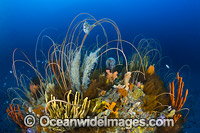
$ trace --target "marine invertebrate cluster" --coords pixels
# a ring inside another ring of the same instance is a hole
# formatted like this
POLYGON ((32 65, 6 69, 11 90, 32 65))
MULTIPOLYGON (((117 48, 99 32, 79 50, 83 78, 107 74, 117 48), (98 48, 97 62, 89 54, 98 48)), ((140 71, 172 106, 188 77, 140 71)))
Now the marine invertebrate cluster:
POLYGON ((64 101, 55 99, 55 97, 51 96, 51 100, 49 102, 47 98, 46 99, 46 105, 45 110, 47 115, 47 111, 49 112, 49 116, 52 118, 57 118, 55 119, 61 118, 59 119, 68 118, 84 118, 87 114, 89 110, 90 106, 90 101, 87 97, 83 100, 81 101, 80 97, 80 93, 76 92, 74 99, 74 101, 71 101, 70 96, 72 92, 71 90, 70 90, 67 96, 67 101, 64 101))
POLYGON ((83 73, 82 84, 82 86, 85 88, 83 89, 87 89, 87 87, 90 81, 89 82, 89 78, 91 71, 94 67, 95 63, 97 63, 98 58, 97 53, 98 53, 100 49, 98 49, 93 53, 89 53, 91 54, 87 57, 85 63, 84 61, 85 65, 85 68, 83 69, 85 69, 83 73))
MULTIPOLYGON (((115 22, 109 19, 105 19, 97 20, 89 14, 79 14, 72 22, 69 28, 62 44, 56 44, 51 40, 53 44, 48 51, 47 62, 44 66, 45 70, 44 75, 38 70, 36 62, 36 67, 27 59, 29 61, 22 61, 34 70, 37 81, 35 84, 29 77, 27 81, 31 82, 29 89, 25 86, 23 76, 21 74, 19 79, 15 66, 15 63, 20 60, 13 60, 13 72, 18 82, 24 89, 9 89, 18 97, 13 99, 11 104, 15 104, 17 101, 17 108, 10 106, 7 110, 8 115, 18 124, 23 131, 28 130, 35 130, 39 132, 114 132, 155 132, 159 131, 159 127, 131 127, 128 129, 119 126, 111 127, 77 127, 73 126, 69 127, 54 127, 50 126, 46 127, 42 127, 37 124, 29 129, 21 123, 26 114, 21 111, 32 114, 36 117, 46 115, 57 120, 62 119, 69 119, 73 118, 78 119, 85 119, 88 117, 92 118, 96 116, 99 118, 106 116, 109 118, 122 118, 127 119, 142 118, 146 119, 145 124, 152 118, 172 118, 176 121, 182 116, 180 112, 187 98, 188 90, 186 91, 185 98, 182 97, 183 87, 184 84, 181 77, 177 74, 178 84, 178 92, 175 101, 174 82, 169 85, 170 90, 169 94, 165 84, 156 72, 158 66, 152 64, 159 64, 154 62, 156 58, 160 57, 160 51, 150 45, 151 40, 145 39, 141 40, 137 48, 131 43, 121 39, 121 34, 115 22), (93 34, 92 30, 98 26, 102 29, 106 42, 105 44, 98 43, 98 46, 94 47, 94 52, 85 51, 84 49, 86 38, 88 38, 88 33, 93 34), (117 34, 117 40, 108 40, 108 36, 102 23, 109 23, 114 27, 117 34), (131 46, 134 52, 130 56, 129 61, 122 48, 128 44, 131 46), (74 21, 82 15, 86 15, 91 18, 79 21, 76 25, 74 21), (16 90, 19 90, 25 94, 26 98, 22 97, 16 90), (116 56, 109 55, 111 50, 116 51, 116 56), (117 47, 110 47, 110 43, 115 43, 117 47), (83 28, 83 32, 76 29, 80 29, 83 28), (90 20, 92 25, 88 25, 90 20), (109 56, 110 58, 104 57, 109 56)), ((15 57, 16 49, 13 56, 15 57)))
POLYGON ((12 120, 20 126, 20 128, 26 129, 29 127, 26 127, 23 123, 24 118, 22 113, 19 107, 19 106, 18 104, 16 109, 15 105, 13 108, 11 104, 10 103, 10 107, 8 107, 6 111, 10 118, 11 116, 12 120))
POLYGON ((73 87, 73 91, 74 90, 80 91, 80 74, 79 76, 80 70, 79 71, 80 67, 80 64, 81 50, 79 50, 75 55, 74 59, 72 60, 71 69, 71 78, 73 87))
POLYGON ((172 108, 176 109, 178 111, 182 108, 186 100, 188 93, 188 89, 186 90, 184 99, 183 100, 182 94, 183 92, 184 82, 182 82, 182 77, 179 77, 179 73, 177 73, 177 81, 178 87, 176 99, 177 98, 175 101, 175 91, 174 93, 175 88, 174 81, 171 83, 169 83, 170 93, 171 94, 173 95, 170 95, 171 101, 172 103, 171 104, 172 108))
MULTIPOLYGON (((179 77, 179 73, 177 73, 177 80, 178 88, 177 92, 176 99, 175 101, 175 91, 174 93, 175 88, 174 81, 171 83, 169 83, 170 92, 168 92, 172 95, 170 95, 171 103, 172 108, 176 110, 176 111, 180 111, 184 104, 187 98, 188 93, 188 89, 186 90, 184 100, 182 96, 183 91, 184 83, 182 80, 182 77, 179 77)), ((174 117, 175 123, 182 115, 180 114, 175 114, 174 117)))
POLYGON ((110 72, 110 70, 106 70, 107 75, 106 78, 110 81, 108 82, 112 82, 113 83, 117 77, 118 72, 116 71, 113 73, 110 72))

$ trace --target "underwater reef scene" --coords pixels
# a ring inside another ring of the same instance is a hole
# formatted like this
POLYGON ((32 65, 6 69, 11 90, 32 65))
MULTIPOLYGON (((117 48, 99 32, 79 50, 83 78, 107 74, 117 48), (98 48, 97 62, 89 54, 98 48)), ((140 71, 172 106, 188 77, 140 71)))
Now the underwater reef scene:
POLYGON ((96 20, 92 15, 85 13, 81 13, 73 19, 66 33, 66 36, 61 44, 56 43, 48 36, 44 36, 51 41, 50 48, 45 52, 38 49, 41 36, 39 36, 35 51, 35 62, 31 62, 26 54, 19 49, 15 49, 13 53, 13 73, 17 81, 18 87, 8 89, 8 95, 12 100, 6 110, 9 119, 18 125, 16 130, 22 132, 92 132, 132 132, 136 133, 157 132, 181 132, 184 127, 183 125, 187 120, 189 109, 183 106, 187 101, 187 97, 190 90, 184 87, 184 80, 181 71, 174 73, 170 70, 169 66, 163 67, 163 62, 166 57, 162 57, 162 51, 159 45, 152 39, 147 39, 139 35, 131 42, 122 39, 120 31, 117 25, 113 20, 106 18, 96 20), (107 115, 107 118, 140 119, 146 119, 145 124, 151 119, 174 119, 174 126, 152 126, 133 126, 128 129, 122 126, 106 127, 86 127, 66 126, 57 127, 51 126, 43 127, 37 123, 30 127, 25 126, 24 120, 27 114, 30 114, 36 118, 36 122, 42 116, 47 116, 51 119, 79 119, 94 118, 96 115, 99 119, 107 115), (35 74, 31 77, 27 77, 26 73, 19 73, 17 70, 17 65, 23 63, 35 74), (114 35, 109 35, 106 29, 108 27, 112 27, 116 34, 114 35), (45 61, 43 66, 37 64, 39 59, 45 61), (96 28, 99 32, 97 36, 91 35, 96 28), (21 60, 15 56, 21 54, 25 57, 21 60), (86 41, 93 36, 94 43, 86 41), (115 39, 110 40, 110 36, 115 36, 115 39), (128 53, 126 49, 129 49, 128 53))

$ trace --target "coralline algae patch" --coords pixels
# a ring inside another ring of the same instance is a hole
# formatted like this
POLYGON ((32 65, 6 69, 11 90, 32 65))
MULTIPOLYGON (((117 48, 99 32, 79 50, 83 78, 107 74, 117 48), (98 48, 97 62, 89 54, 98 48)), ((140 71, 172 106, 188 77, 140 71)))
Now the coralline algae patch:
POLYGON ((9 116, 19 127, 21 131, 34 132, 122 132, 170 132, 181 131, 184 122, 186 117, 182 113, 182 108, 187 99, 188 89, 184 94, 184 83, 178 72, 176 81, 164 83, 156 71, 159 69, 160 55, 159 50, 151 45, 151 41, 147 39, 142 39, 139 43, 137 48, 131 43, 121 39, 120 31, 114 21, 107 19, 96 20, 91 14, 79 14, 73 21, 69 28, 66 36, 62 44, 53 43, 49 50, 44 67, 45 75, 42 75, 37 66, 37 60, 35 68, 31 62, 23 61, 35 71, 35 78, 31 79, 24 75, 20 75, 16 72, 15 61, 13 63, 13 73, 17 80, 19 87, 11 90, 18 96, 12 100, 6 111, 9 116), (43 127, 37 123, 31 127, 27 127, 24 123, 24 119, 28 113, 38 118, 42 116, 47 116, 52 119, 79 119, 92 118, 96 117, 101 118, 108 117, 106 118, 141 119, 145 119, 147 124, 150 119, 163 119, 168 118, 174 119, 175 126, 166 127, 134 126, 129 129, 120 126, 110 127, 55 127, 51 126, 43 127), (88 52, 83 48, 85 41, 96 27, 101 27, 106 40, 106 44, 97 43, 92 52, 88 52), (110 41, 103 24, 107 23, 114 27, 118 38, 110 41), (127 45, 131 46, 133 51, 129 58, 127 58, 123 49, 127 45), (75 19, 87 15, 87 19, 82 20, 75 23, 75 19), (110 57, 111 50, 116 52, 115 56, 110 57), (18 91, 24 92, 24 96, 18 95, 18 91), (114 42, 116 47, 109 47, 114 42))

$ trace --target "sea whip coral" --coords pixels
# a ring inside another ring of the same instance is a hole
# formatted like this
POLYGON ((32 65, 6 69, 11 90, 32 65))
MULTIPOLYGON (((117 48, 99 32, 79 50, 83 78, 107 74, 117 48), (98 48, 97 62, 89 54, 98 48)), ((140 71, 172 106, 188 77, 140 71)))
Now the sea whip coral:
POLYGON ((10 104, 6 111, 8 115, 12 118, 12 120, 16 123, 22 128, 27 129, 27 128, 23 123, 22 121, 24 120, 23 115, 20 109, 18 103, 17 105, 17 109, 14 105, 13 108, 11 104, 10 104))

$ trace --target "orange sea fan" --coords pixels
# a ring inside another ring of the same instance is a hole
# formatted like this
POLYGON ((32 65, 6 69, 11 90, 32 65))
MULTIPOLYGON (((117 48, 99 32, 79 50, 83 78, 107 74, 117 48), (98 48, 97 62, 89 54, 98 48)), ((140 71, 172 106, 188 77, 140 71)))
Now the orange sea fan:
POLYGON ((11 103, 10 106, 9 104, 10 108, 8 107, 6 111, 9 116, 11 117, 14 122, 18 124, 21 128, 26 129, 28 128, 24 125, 23 126, 23 121, 24 119, 21 111, 18 104, 17 105, 17 110, 14 105, 14 107, 11 106, 11 103))

